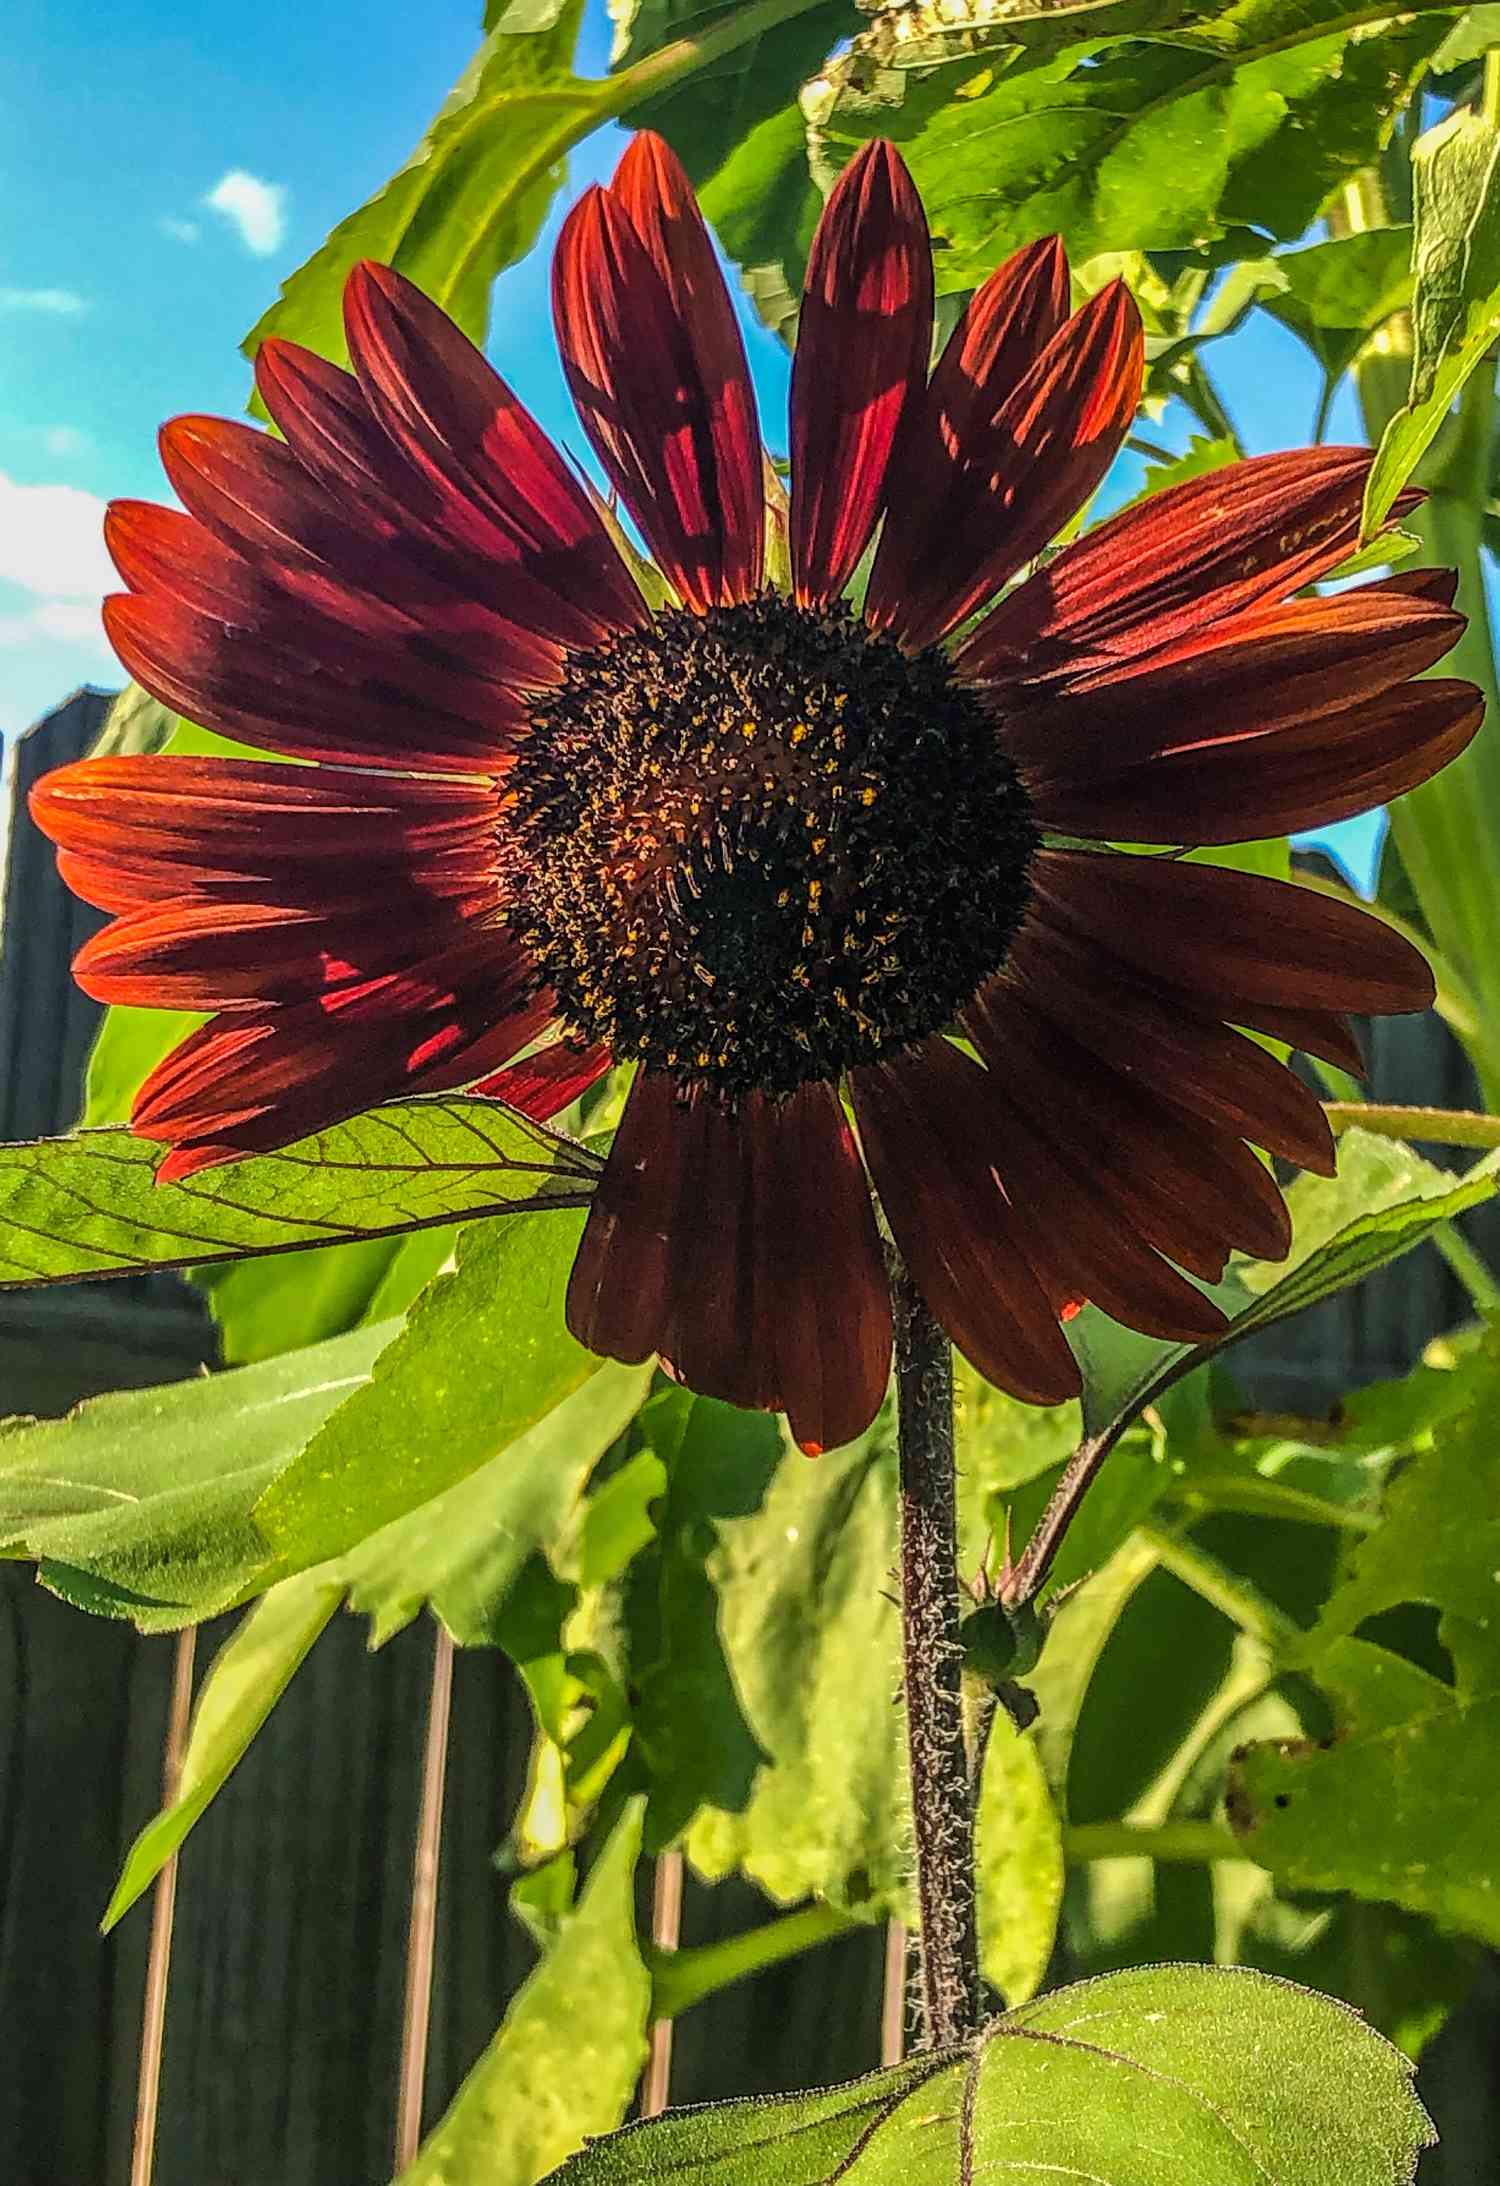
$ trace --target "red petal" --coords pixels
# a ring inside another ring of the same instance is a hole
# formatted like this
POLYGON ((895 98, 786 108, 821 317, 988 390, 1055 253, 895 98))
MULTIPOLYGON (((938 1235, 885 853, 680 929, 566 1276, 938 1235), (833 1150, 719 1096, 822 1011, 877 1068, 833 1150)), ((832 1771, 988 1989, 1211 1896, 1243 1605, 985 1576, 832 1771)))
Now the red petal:
POLYGON ((359 767, 482 774, 500 771, 505 746, 524 719, 524 708, 500 691, 425 665, 418 653, 391 647, 387 662, 351 640, 340 646, 333 628, 311 632, 293 610, 277 621, 274 636, 195 611, 163 596, 114 595, 103 604, 106 630, 123 663, 152 694, 194 722, 274 751, 359 767))
POLYGON ((547 1121, 571 1105, 609 1069, 612 1059, 609 1050, 600 1043, 581 1048, 569 1040, 558 1040, 469 1087, 473 1094, 495 1099, 538 1121, 547 1121))
POLYGON ((1051 1405, 1080 1392, 1078 1366, 1057 1324, 1055 1308, 1036 1281, 1026 1256, 1024 1234, 993 1173, 1003 1142, 985 1096, 985 1075, 950 1043, 936 1036, 915 1049, 852 1072, 855 1111, 864 1150, 892 1231, 921 1294, 963 1354, 986 1378, 1026 1401, 1051 1405))
POLYGON ((1140 399, 1144 366, 1143 336, 1138 312, 1122 281, 1098 292, 1052 339, 1041 356, 990 416, 974 415, 968 434, 929 478, 929 523, 914 521, 897 505, 877 555, 867 612, 876 625, 893 627, 911 651, 945 636, 1039 552, 1099 485, 1118 451, 1140 399))
POLYGON ((1315 1094, 1264 1049, 1208 1017, 1188 1012, 1123 971, 1117 958, 1040 915, 1028 921, 1012 950, 1009 967, 1025 999, 1104 1061, 1192 1113, 1318 1173, 1332 1176, 1336 1166, 1332 1133, 1315 1094))
POLYGON ((1032 786, 1034 812, 1042 826, 1087 837, 1153 843, 1204 845, 1227 844, 1321 826, 1367 811, 1423 783, 1465 749, 1483 721, 1484 701, 1476 687, 1459 681, 1431 680, 1401 686, 1376 700, 1220 749, 1186 750, 1109 773, 1032 786))
POLYGON ((646 617, 646 606, 581 486, 550 441, 479 352, 435 304, 392 268, 363 263, 352 271, 345 292, 345 317, 351 357, 371 411, 390 441, 438 499, 445 522, 465 549, 498 562, 496 593, 503 598, 509 585, 528 585, 526 622, 565 645, 590 645, 611 630, 638 627, 646 617))
POLYGON ((215 1019, 172 1051, 139 1089, 132 1116, 133 1129, 174 1149, 157 1174, 165 1181, 250 1153, 274 1150, 398 1095, 431 1090, 446 1082, 443 1066, 484 1039, 492 1066, 530 1043, 553 1015, 551 997, 537 993, 534 971, 513 946, 488 936, 485 941, 411 969, 353 981, 314 1000, 215 1019))
POLYGON ((1036 695, 1147 655, 1227 616, 1291 594, 1336 567, 1358 542, 1364 484, 1373 458, 1366 448, 1325 448, 1267 456, 1236 464, 1152 496, 1088 532, 1001 602, 967 642, 959 655, 965 674, 977 681, 995 680, 1036 695))
POLYGON ((412 645, 434 663, 502 686, 551 684, 558 675, 558 648, 494 611, 497 573, 493 563, 435 574, 419 537, 393 535, 346 501, 342 506, 273 437, 221 419, 186 417, 171 421, 160 434, 163 465, 186 506, 230 553, 214 557, 197 529, 139 503, 114 504, 105 532, 112 553, 132 590, 158 590, 193 602, 192 583, 198 576, 242 593, 257 621, 286 608, 285 593, 305 609, 377 644, 412 645))
POLYGON ((1220 1309, 1134 1234, 1096 1191, 1088 1149, 1059 1149, 1048 1142, 1009 1096, 1000 1077, 993 1070, 987 1074, 987 1093, 1003 1126, 1003 1151, 997 1164, 1006 1195, 1012 1205, 1029 1260, 1049 1298, 1061 1308, 1063 1300, 1085 1298, 1123 1324, 1167 1340, 1197 1342, 1212 1338, 1227 1325, 1220 1309))
MULTIPOLYGON (((667 298, 669 320, 633 308, 634 296, 624 297, 624 364, 615 363, 622 393, 634 402, 648 431, 662 401, 662 389, 679 360, 687 367, 675 391, 677 421, 669 445, 678 446, 710 516, 710 532, 700 551, 684 557, 679 589, 691 605, 727 604, 746 598, 760 586, 764 535, 762 454, 755 402, 741 332, 704 223, 679 160, 658 135, 643 130, 628 147, 608 193, 624 211, 650 259, 667 298), (658 353, 647 351, 648 328, 656 323, 668 337, 658 353), (658 380, 641 403, 641 383, 650 375, 658 380)), ((637 437, 635 447, 646 463, 648 479, 659 486, 662 466, 655 441, 637 437)), ((666 510, 669 531, 678 532, 676 504, 666 510)))
POLYGON ((1431 666, 1456 644, 1466 619, 1426 601, 1372 587, 1327 598, 1305 598, 1251 612, 1111 676, 1084 679, 1071 690, 1004 717, 1005 747, 1034 780, 1064 787, 1075 774, 1089 776, 1179 753, 1206 753, 1350 709, 1431 666))
POLYGON ((1380 920, 1358 908, 1286 882, 1194 862, 1049 849, 1036 858, 1032 883, 1045 909, 1156 984, 1185 995, 1215 1015, 1273 1033, 1284 1029, 1266 1014, 1353 1012, 1373 1015, 1424 1009, 1434 1000, 1432 973, 1420 953, 1380 920))
POLYGON ((843 592, 884 506, 887 468, 905 416, 924 391, 931 343, 933 285, 930 242, 922 206, 899 154, 886 142, 867 144, 845 170, 829 197, 813 241, 804 290, 790 392, 791 486, 790 538, 796 598, 803 605, 820 607, 843 592))
POLYGON ((1013 986, 1003 979, 992 982, 963 1016, 981 1054, 1036 1130, 1065 1158, 1085 1157, 1095 1194, 1152 1247, 1201 1277, 1217 1280, 1231 1246, 1268 1260, 1281 1258, 1288 1248, 1291 1223, 1270 1173, 1240 1140, 1181 1111, 1177 1104, 1141 1090, 1023 1003, 1013 986))
POLYGON ((873 1213, 850 1137, 828 1086, 810 1084, 785 1102, 752 1095, 735 1114, 697 1091, 684 1095, 666 1076, 639 1074, 591 1209, 569 1288, 568 1323, 580 1342, 607 1355, 638 1361, 656 1350, 671 1358, 673 1375, 698 1390, 748 1408, 786 1408, 799 1441, 823 1448, 848 1440, 868 1426, 885 1392, 890 1356, 889 1298, 873 1213))

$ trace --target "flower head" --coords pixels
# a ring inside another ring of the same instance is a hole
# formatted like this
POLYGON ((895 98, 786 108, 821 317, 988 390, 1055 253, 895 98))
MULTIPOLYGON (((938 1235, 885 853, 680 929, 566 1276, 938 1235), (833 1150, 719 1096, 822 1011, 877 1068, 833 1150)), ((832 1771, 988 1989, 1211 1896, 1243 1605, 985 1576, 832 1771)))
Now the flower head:
POLYGON ((744 347, 706 231, 674 155, 645 134, 565 224, 554 269, 557 337, 585 431, 672 595, 651 607, 599 506, 476 349, 399 274, 361 265, 345 292, 352 375, 277 339, 260 349, 256 383, 282 438, 195 417, 164 429, 163 461, 188 513, 117 503, 107 537, 128 589, 105 607, 120 658, 151 692, 196 721, 308 765, 183 758, 91 760, 49 776, 33 799, 72 887, 116 916, 76 961, 79 981, 100 999, 213 1012, 141 1087, 133 1127, 167 1146, 163 1178, 283 1145, 392 1095, 472 1085, 539 1118, 559 1112, 616 1059, 638 1066, 574 1267, 567 1312, 580 1341, 626 1361, 661 1353, 690 1385, 747 1406, 784 1407, 807 1448, 846 1440, 874 1416, 890 1369, 891 1309, 874 1200, 931 1307, 980 1371, 1028 1400, 1060 1401, 1079 1387, 1061 1324, 1085 1297, 1137 1329, 1196 1340, 1223 1324, 1201 1289, 1234 1248, 1276 1258, 1289 1241, 1285 1204, 1252 1144, 1327 1173, 1333 1145, 1315 1097, 1240 1026, 1357 1068, 1345 1013, 1420 1009, 1433 993, 1422 958, 1373 918, 1290 885, 1111 845, 1214 846, 1339 819, 1414 787, 1465 746, 1482 706, 1466 683, 1420 680, 1460 633, 1449 580, 1428 574, 1306 597, 1356 543, 1367 452, 1338 448, 1252 460, 1165 492, 1038 559, 1105 476, 1141 395, 1141 324, 1119 282, 1071 312, 1068 267, 1055 239, 1020 251, 974 296, 929 378, 933 267, 922 209, 896 152, 870 145, 834 188, 811 251, 791 390, 790 592, 766 584, 763 459, 744 347))

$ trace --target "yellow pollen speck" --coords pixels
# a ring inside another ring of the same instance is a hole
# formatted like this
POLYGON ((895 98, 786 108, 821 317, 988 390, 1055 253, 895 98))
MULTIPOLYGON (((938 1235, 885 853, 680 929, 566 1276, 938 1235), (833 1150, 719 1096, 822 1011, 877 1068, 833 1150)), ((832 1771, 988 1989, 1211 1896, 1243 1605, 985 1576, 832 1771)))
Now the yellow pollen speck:
POLYGON ((757 735, 757 725, 753 720, 747 719, 741 724, 741 734, 747 740, 751 740, 757 735))
POLYGON ((823 883, 816 878, 810 881, 808 889, 809 904, 815 906, 821 897, 823 883))
POLYGON ((813 838, 810 848, 816 854, 821 854, 827 847, 827 838, 822 836, 813 838))
POLYGON ((793 745, 797 745, 805 741, 811 733, 810 725, 804 721, 800 721, 792 728, 790 740, 793 745))
POLYGON ((779 892, 776 900, 778 908, 785 908, 789 904, 790 898, 790 890, 784 889, 779 892))
POLYGON ((877 798, 878 792, 874 786, 868 786, 861 793, 861 802, 867 808, 873 805, 877 798))

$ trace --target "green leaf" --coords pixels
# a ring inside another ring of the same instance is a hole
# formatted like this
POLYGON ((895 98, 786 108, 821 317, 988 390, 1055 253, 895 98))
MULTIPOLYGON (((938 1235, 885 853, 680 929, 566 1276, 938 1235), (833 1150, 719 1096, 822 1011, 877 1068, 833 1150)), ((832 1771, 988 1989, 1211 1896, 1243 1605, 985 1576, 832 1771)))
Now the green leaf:
POLYGON ((256 1507, 255 1520, 288 1570, 299 1570, 345 1553, 478 1471, 599 1370, 599 1362, 574 1341, 563 1322, 563 1302, 582 1217, 561 1214, 543 1219, 495 1221, 471 1226, 460 1236, 453 1273, 440 1275, 417 1302, 399 1338, 383 1353, 371 1382, 338 1410, 267 1490, 256 1507))
POLYGON ((747 2186, 775 2178, 778 2186, 812 2186, 847 2173, 873 2186, 939 2186, 1009 2173, 1089 2180, 1092 2186, 1158 2186, 1167 2177, 1221 2186, 1392 2186, 1413 2176, 1417 2153, 1434 2135, 1412 2091, 1410 2065, 1351 2012, 1311 1993, 1245 1970, 1158 1965, 1065 1988, 992 2022, 966 2052, 929 2052, 843 2088, 678 2112, 595 2144, 562 2168, 558 2186, 618 2186, 670 2176, 684 2186, 747 2186))
POLYGON ((106 1934, 146 1890, 212 1801, 251 1743, 339 1604, 341 1588, 321 1574, 312 1572, 274 1587, 252 1611, 217 1655, 197 1695, 182 1769, 174 1799, 135 1837, 101 1925, 106 1934))
MULTIPOLYGON (((787 19, 744 41, 681 89, 631 109, 626 117, 633 126, 656 128, 672 143, 695 183, 717 169, 752 130, 795 98, 803 82, 814 75, 854 21, 850 0, 812 0, 787 19)), ((608 0, 616 31, 612 65, 617 68, 635 65, 680 37, 696 35, 733 15, 738 0, 608 0)))
POLYGON ((0 1429, 0 1550, 41 1559, 44 1581, 55 1563, 97 1581, 88 1606, 131 1618, 144 1630, 171 1629, 228 1608, 264 1581, 272 1551, 250 1515, 256 1499, 338 1406, 369 1382, 375 1363, 400 1326, 387 1322, 264 1364, 153 1389, 105 1395, 88 1401, 63 1421, 7 1422, 0 1429))
POLYGON ((1445 73, 1481 58, 1487 51, 1500 46, 1500 4, 1479 4, 1466 7, 1433 57, 1433 73, 1445 73))
MULTIPOLYGON (((387 1314, 370 1311, 406 1241, 398 1238, 378 1238, 343 1245, 315 1248, 290 1256, 227 1262, 196 1275, 220 1334, 220 1352, 225 1365, 250 1364, 337 1334, 387 1314)), ((452 1232, 432 1233, 446 1238, 451 1251, 452 1232)))
POLYGON ((1241 1759, 1229 1811, 1252 1856, 1293 1888, 1337 1888, 1425 1913, 1494 1943, 1500 1940, 1500 1849, 1490 1822, 1500 1745, 1500 1454, 1492 1425, 1500 1389, 1500 1339, 1491 1334, 1482 1353, 1486 1370, 1467 1413, 1450 1422, 1394 1479, 1381 1525, 1353 1553, 1347 1576, 1294 1660, 1333 1700, 1336 1722, 1329 1739, 1255 1747, 1241 1759), (1452 1683, 1364 1636, 1374 1619, 1416 1602, 1439 1609, 1438 1634, 1452 1666, 1452 1683))
POLYGON ((868 136, 893 136, 907 155, 937 241, 940 288, 972 288, 1018 246, 1055 229, 1078 260, 1117 250, 1200 248, 1241 222, 1284 242, 1302 235, 1337 182, 1375 158, 1411 86, 1449 27, 1450 14, 1432 5, 1410 7, 1399 22, 1373 22, 1363 0, 1235 0, 1192 12, 1163 39, 1137 37, 989 64, 968 57, 917 76, 890 74, 870 82, 856 52, 830 70, 810 133, 815 171, 831 175, 868 136))
POLYGON ((499 2030, 411 2166, 402 2172, 398 2186, 533 2186, 590 2136, 609 2132, 626 2113, 646 2052, 645 2030, 651 1986, 636 1944, 633 1891, 642 1829, 639 1801, 623 1811, 596 1862, 576 1911, 565 1917, 556 1939, 511 2004, 499 2030))
POLYGON ((1235 322, 1242 315, 1239 307, 1254 303, 1298 336, 1309 348, 1330 381, 1339 377, 1392 314, 1407 307, 1412 294, 1411 229, 1399 226, 1351 233, 1288 252, 1251 261, 1232 270, 1215 299, 1215 315, 1235 322))
POLYGON ((1211 437, 1193 434, 1186 450, 1167 461, 1148 461, 1143 487, 1126 506, 1132 506, 1160 492, 1214 472, 1240 459, 1240 450, 1229 436, 1211 437))
POLYGON ((1418 141, 1412 160, 1414 199, 1412 372, 1407 402, 1386 427, 1366 489, 1363 527, 1368 537, 1378 526, 1448 416, 1453 401, 1500 331, 1500 127, 1481 113, 1463 108, 1450 115, 1418 141))
POLYGON ((1085 1375, 1084 1424, 1089 1437, 1110 1434, 1186 1370, 1243 1338, 1348 1287, 1412 1249, 1448 1219, 1494 1195, 1495 1177, 1477 1170, 1462 1179, 1431 1164, 1403 1144, 1352 1129, 1340 1139, 1338 1174, 1333 1180, 1301 1175, 1286 1194, 1294 1223, 1291 1249, 1282 1263, 1234 1260, 1224 1281, 1210 1292, 1230 1317, 1229 1330, 1215 1342, 1196 1347, 1175 1345, 1127 1331, 1089 1307, 1068 1328, 1085 1375))
POLYGON ((601 1166, 597 1155, 496 1103, 453 1096, 376 1108, 282 1152, 252 1157, 169 1185, 154 1182, 160 1148, 123 1130, 109 1129, 0 1148, 0 1290, 153 1267, 181 1267, 407 1231, 530 1207, 567 1208, 582 1205, 601 1166))
MULTIPOLYGON (((594 1465, 635 1416, 649 1386, 652 1368, 604 1362, 580 1385, 474 1472, 370 1536, 331 1567, 348 1589, 350 1606, 372 1618, 371 1645, 381 1646, 428 1604, 460 1646, 496 1645, 497 1623, 517 1575, 538 1548, 555 1549, 594 1465)), ((433 1414, 445 1440, 455 1430, 446 1413, 433 1414)))

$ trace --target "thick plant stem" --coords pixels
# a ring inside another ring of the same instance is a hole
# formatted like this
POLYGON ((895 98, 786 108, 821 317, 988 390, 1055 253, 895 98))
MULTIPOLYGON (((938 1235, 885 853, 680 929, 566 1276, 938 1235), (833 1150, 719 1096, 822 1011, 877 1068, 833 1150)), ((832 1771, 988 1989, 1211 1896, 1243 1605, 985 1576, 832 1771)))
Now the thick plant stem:
POLYGON ((961 2044, 977 2030, 981 2017, 975 1899, 973 1811, 968 1778, 961 1686, 952 1359, 948 1340, 902 1265, 894 1267, 893 1279, 900 1466, 903 1667, 916 1860, 924 2046, 940 2048, 961 2044))

